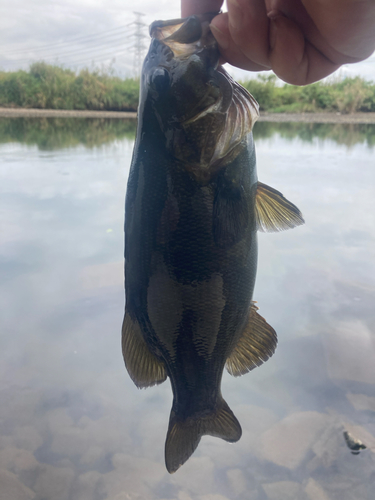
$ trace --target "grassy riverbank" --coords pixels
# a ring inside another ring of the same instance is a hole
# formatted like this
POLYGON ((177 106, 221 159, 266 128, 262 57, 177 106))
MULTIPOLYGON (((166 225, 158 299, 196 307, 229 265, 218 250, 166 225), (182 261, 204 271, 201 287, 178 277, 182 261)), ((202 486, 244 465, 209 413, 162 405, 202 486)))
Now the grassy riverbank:
MULTIPOLYGON (((138 104, 139 81, 134 79, 122 79, 113 75, 95 71, 82 70, 77 74, 68 69, 40 62, 31 65, 29 71, 0 72, 0 107, 15 107, 45 109, 125 111, 136 111, 138 104)), ((375 112, 375 83, 365 81, 359 77, 342 79, 337 81, 320 82, 304 87, 299 87, 286 84, 278 86, 275 76, 265 76, 260 74, 257 78, 241 82, 254 96, 259 103, 261 111, 286 113, 339 112, 337 113, 375 112)))
MULTIPOLYGON (((0 118, 0 145, 15 142, 37 147, 41 150, 53 150, 65 148, 73 148, 80 145, 87 147, 95 147, 110 143, 116 140, 129 139, 134 141, 136 130, 136 120, 97 118, 72 118, 40 117, 36 118, 26 117, 0 118)), ((329 139, 338 144, 343 144, 349 147, 358 144, 365 144, 369 147, 375 147, 374 125, 368 124, 336 123, 288 123, 256 122, 253 132, 255 141, 270 138, 277 134, 285 139, 292 140, 298 137, 302 142, 311 142, 322 139, 329 139)))
POLYGON ((285 84, 281 86, 276 85, 276 76, 265 76, 261 74, 255 79, 239 82, 257 99, 261 111, 267 111, 276 113, 337 112, 341 113, 370 112, 375 112, 375 83, 366 81, 359 77, 347 78, 336 81, 319 82, 307 86, 301 87, 285 84))
POLYGON ((29 71, 20 70, 16 72, 0 72, 0 107, 14 107, 48 109, 84 110, 135 111, 138 105, 139 81, 134 79, 123 80, 115 76, 96 71, 82 70, 77 74, 70 70, 40 62, 31 65, 29 71))

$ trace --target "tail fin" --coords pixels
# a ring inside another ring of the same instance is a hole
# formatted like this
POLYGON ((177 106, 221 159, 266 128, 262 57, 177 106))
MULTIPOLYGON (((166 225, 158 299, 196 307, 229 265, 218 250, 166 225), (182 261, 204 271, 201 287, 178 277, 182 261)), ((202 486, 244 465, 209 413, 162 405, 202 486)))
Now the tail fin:
POLYGON ((174 473, 184 464, 193 453, 197 447, 203 435, 210 435, 215 437, 219 437, 229 442, 235 442, 240 439, 242 432, 241 427, 237 419, 225 401, 221 398, 217 410, 207 415, 191 417, 183 421, 179 419, 177 414, 172 410, 169 425, 165 447, 165 460, 167 469, 169 473, 174 473))

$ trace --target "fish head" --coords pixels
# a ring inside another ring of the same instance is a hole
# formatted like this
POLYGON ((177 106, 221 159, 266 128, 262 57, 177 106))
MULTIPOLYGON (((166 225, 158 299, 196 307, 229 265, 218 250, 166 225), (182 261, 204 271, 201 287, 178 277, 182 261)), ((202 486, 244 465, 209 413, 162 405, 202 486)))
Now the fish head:
POLYGON ((219 61, 219 51, 215 40, 209 28, 209 21, 202 16, 192 16, 184 20, 158 21, 151 24, 150 31, 152 42, 143 67, 143 86, 147 87, 153 105, 164 127, 170 127, 191 120, 218 102, 223 92, 227 96, 227 107, 231 98, 231 88, 223 82, 218 82, 215 76, 215 70, 219 61))
POLYGON ((215 14, 207 14, 169 21, 156 21, 150 25, 151 44, 143 66, 142 74, 140 107, 148 103, 156 117, 165 138, 166 147, 171 154, 202 180, 209 180, 218 166, 227 161, 246 134, 250 131, 258 113, 258 107, 251 95, 231 78, 219 64, 220 56, 217 43, 210 30, 209 23, 215 14))

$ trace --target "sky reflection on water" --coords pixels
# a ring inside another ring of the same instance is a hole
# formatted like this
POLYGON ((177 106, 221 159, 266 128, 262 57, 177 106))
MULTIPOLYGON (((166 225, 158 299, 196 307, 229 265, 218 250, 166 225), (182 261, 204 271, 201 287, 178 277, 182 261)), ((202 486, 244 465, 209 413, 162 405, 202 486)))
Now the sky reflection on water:
MULTIPOLYGON (((225 373, 222 393, 243 426, 243 438, 235 445, 205 436, 195 454, 173 477, 165 471, 163 451, 172 397, 169 383, 142 391, 137 390, 125 371, 120 348, 120 330, 123 312, 123 210, 126 181, 133 145, 124 127, 119 131, 111 124, 105 142, 101 133, 106 126, 85 124, 85 140, 76 140, 79 126, 71 120, 72 132, 65 123, 50 129, 38 125, 48 140, 30 139, 30 129, 21 126, 25 142, 10 133, 0 143, 0 297, 1 305, 0 424, 0 483, 4 499, 102 500, 149 499, 207 500, 372 499, 375 486, 375 255, 374 149, 375 127, 366 130, 367 139, 341 146, 329 130, 329 139, 316 135, 306 142, 297 129, 296 137, 285 137, 285 127, 264 129, 256 141, 259 179, 284 193, 304 214, 306 225, 288 232, 259 235, 259 264, 255 296, 262 315, 278 331, 279 345, 274 356, 263 366, 236 380, 225 373), (345 428, 369 447, 354 457, 347 448, 342 434, 345 428), (60 138, 62 127, 71 139, 60 138), (100 136, 100 145, 95 146, 94 138, 100 136)), ((15 125, 1 121, 1 131, 14 129, 15 125)))

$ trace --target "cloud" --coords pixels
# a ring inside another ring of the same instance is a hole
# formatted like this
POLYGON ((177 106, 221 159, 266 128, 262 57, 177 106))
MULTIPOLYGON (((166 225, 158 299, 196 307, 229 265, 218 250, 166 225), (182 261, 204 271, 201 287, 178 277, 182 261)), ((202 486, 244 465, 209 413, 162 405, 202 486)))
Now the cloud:
MULTIPOLYGON (((120 0, 83 0, 79 2, 72 0, 61 0, 53 2, 46 0, 38 0, 31 2, 24 0, 17 0, 13 2, 3 2, 0 8, 0 27, 2 34, 2 44, 0 50, 0 69, 11 70, 28 67, 30 63, 40 60, 76 69, 93 66, 98 67, 111 65, 118 74, 124 76, 132 76, 134 71, 134 41, 135 25, 129 26, 135 19, 134 9, 144 14, 141 19, 146 25, 141 29, 145 37, 143 44, 148 45, 147 25, 156 19, 172 19, 180 16, 180 2, 173 0, 140 0, 135 6, 127 4, 120 0)), ((345 65, 340 72, 345 76, 361 75, 368 79, 375 79, 374 68, 374 55, 366 61, 353 65, 345 65)), ((237 78, 250 78, 255 74, 232 68, 231 73, 237 78)))
MULTIPOLYGON (((118 0, 105 1, 95 0, 77 2, 70 0, 51 2, 44 0, 29 3, 24 0, 17 0, 13 3, 4 4, 0 9, 0 27, 3 37, 0 55, 0 68, 11 70, 27 68, 29 64, 38 60, 45 60, 50 63, 77 68, 94 64, 96 66, 107 65, 114 60, 112 67, 120 73, 130 74, 133 68, 134 48, 135 37, 130 36, 136 32, 136 26, 130 25, 135 19, 135 13, 118 0)), ((148 44, 147 25, 157 18, 173 18, 179 16, 179 4, 171 0, 159 2, 145 0, 137 4, 137 10, 146 14, 141 18, 145 25, 142 29, 142 33, 145 37, 144 46, 148 44)))

